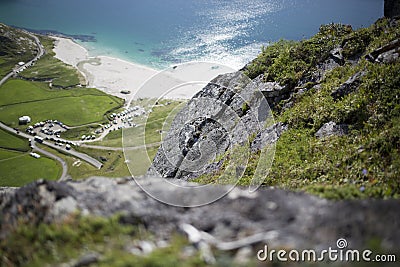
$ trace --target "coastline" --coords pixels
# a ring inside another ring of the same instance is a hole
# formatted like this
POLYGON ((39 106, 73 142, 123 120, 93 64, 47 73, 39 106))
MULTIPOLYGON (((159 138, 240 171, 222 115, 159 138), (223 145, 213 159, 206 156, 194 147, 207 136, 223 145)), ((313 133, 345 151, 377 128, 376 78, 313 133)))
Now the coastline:
POLYGON ((56 40, 54 49, 55 57, 63 62, 76 68, 84 75, 88 87, 96 88, 108 94, 114 95, 124 99, 127 103, 146 80, 157 73, 158 71, 151 68, 130 62, 117 58, 105 56, 90 57, 87 49, 69 38, 65 38, 57 36, 50 36, 56 40), (124 94, 120 91, 130 91, 130 94, 124 94))
POLYGON ((178 99, 184 100, 190 99, 211 80, 221 74, 237 71, 234 69, 217 63, 203 62, 191 62, 174 66, 164 71, 160 71, 135 63, 118 58, 103 55, 91 57, 87 49, 74 41, 73 39, 56 36, 51 36, 56 40, 54 49, 55 57, 67 64, 76 68, 82 73, 86 80, 86 86, 96 88, 108 94, 114 95, 123 99, 128 105, 131 100, 137 98, 155 98, 178 99), (144 87, 141 86, 152 77, 155 77, 152 81, 144 87), (121 91, 130 91, 129 95, 121 91))

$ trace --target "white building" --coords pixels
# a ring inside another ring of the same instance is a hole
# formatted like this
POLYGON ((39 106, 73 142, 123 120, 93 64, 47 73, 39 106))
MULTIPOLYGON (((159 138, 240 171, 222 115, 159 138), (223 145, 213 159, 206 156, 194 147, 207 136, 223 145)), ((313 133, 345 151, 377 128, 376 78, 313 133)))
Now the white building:
POLYGON ((31 118, 28 116, 23 116, 19 118, 19 124, 27 124, 31 122, 31 118))

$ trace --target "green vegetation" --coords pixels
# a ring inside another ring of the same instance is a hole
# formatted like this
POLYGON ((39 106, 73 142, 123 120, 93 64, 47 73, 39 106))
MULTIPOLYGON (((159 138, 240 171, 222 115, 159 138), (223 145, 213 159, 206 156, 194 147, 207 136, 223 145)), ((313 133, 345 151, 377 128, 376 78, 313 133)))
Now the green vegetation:
MULTIPOLYGON (((99 170, 96 169, 90 165, 92 170, 88 170, 83 173, 80 171, 86 166, 82 165, 80 167, 76 168, 77 172, 76 178, 84 178, 77 175, 83 174, 85 178, 92 176, 118 177, 123 177, 130 176, 130 174, 126 164, 125 163, 125 159, 122 151, 115 151, 99 150, 79 147, 81 148, 76 149, 80 152, 90 155, 98 160, 103 163, 103 167, 99 170)), ((74 170, 71 170, 71 174, 74 178, 74 170)))
MULTIPOLYGON (((62 263, 73 265, 77 260, 86 255, 95 253, 99 255, 99 260, 94 266, 114 267, 131 266, 166 267, 185 266, 243 266, 234 264, 232 254, 214 251, 217 263, 212 265, 206 264, 197 250, 189 244, 185 237, 179 234, 174 234, 168 241, 168 246, 161 248, 157 248, 152 252, 146 255, 135 255, 127 250, 142 240, 154 242, 155 238, 143 227, 139 225, 129 225, 121 223, 121 219, 117 216, 111 218, 91 217, 86 217, 76 214, 66 219, 62 224, 43 224, 36 225, 20 224, 18 228, 6 238, 0 241, 0 249, 2 253, 0 260, 0 265, 23 266, 51 266, 62 263)), ((249 262, 245 266, 257 266, 254 262, 249 262)))
POLYGON ((0 130, 0 148, 12 150, 18 150, 16 151, 26 152, 30 150, 29 144, 28 140, 24 139, 5 131, 1 129, 0 130))
POLYGON ((80 126, 69 129, 69 130, 62 133, 61 132, 61 137, 68 140, 81 140, 81 137, 84 135, 93 135, 96 129, 97 129, 101 126, 100 125, 99 123, 95 123, 93 124, 92 124, 84 126, 80 126))
POLYGON ((145 175, 151 165, 152 162, 158 150, 159 146, 152 146, 154 147, 143 148, 132 151, 125 152, 127 153, 127 158, 133 158, 133 160, 132 160, 128 163, 129 169, 132 175, 137 176, 145 175))
POLYGON ((25 153, 8 150, 0 149, 0 186, 22 186, 33 181, 44 178, 50 180, 54 180, 58 179, 61 175, 62 169, 58 162, 43 156, 38 159, 36 159, 30 156, 29 153, 25 153))
POLYGON ((4 77, 7 73, 11 72, 14 67, 20 62, 27 62, 33 59, 37 53, 37 48, 34 40, 27 34, 19 30, 10 27, 0 23, 0 78, 4 77))
POLYGON ((60 165, 56 162, 48 158, 43 156, 39 159, 35 159, 29 155, 30 149, 28 140, 24 139, 5 131, 0 130, 0 186, 21 186, 38 179, 45 178, 51 180, 57 180, 61 175, 62 170, 60 165))
POLYGON ((88 178, 92 176, 113 177, 125 177, 130 176, 130 174, 126 164, 125 163, 125 159, 122 151, 116 151, 100 150, 80 147, 75 149, 78 151, 90 155, 98 160, 103 163, 103 167, 100 169, 98 169, 86 162, 80 159, 75 158, 70 155, 67 155, 48 147, 43 145, 39 145, 39 147, 45 150, 50 152, 55 155, 60 157, 66 161, 68 166, 68 174, 74 179, 81 179, 88 178))
POLYGON ((58 90, 46 88, 44 83, 24 81, 22 80, 8 80, 0 89, 0 120, 13 127, 18 127, 18 118, 23 115, 30 115, 33 123, 49 119, 56 119, 70 126, 86 124, 103 121, 106 113, 114 109, 118 108, 123 104, 123 100, 113 96, 110 96, 98 90, 89 88, 77 88, 66 90, 58 90))
MULTIPOLYGON (((46 54, 31 67, 20 73, 20 77, 35 81, 29 81, 18 79, 10 79, 0 87, 0 120, 9 126, 18 128, 22 130, 27 126, 18 126, 18 118, 23 115, 29 115, 32 119, 32 123, 52 119, 61 121, 69 126, 77 126, 104 122, 108 113, 122 107, 124 100, 106 94, 96 89, 75 87, 78 83, 83 83, 83 77, 78 71, 55 58, 53 50, 54 40, 47 37, 39 37, 46 50, 46 54), (52 86, 49 86, 48 81, 52 81, 52 86), (67 90, 59 88, 71 88, 67 90)), ((52 180, 58 179, 62 171, 59 163, 43 156, 39 159, 34 158, 25 152, 30 152, 28 141, 0 130, 0 186, 20 186, 40 178, 44 178, 52 180)), ((34 58, 38 51, 34 39, 28 34, 4 25, 0 24, 0 73, 3 78, 20 61, 26 62, 34 58)), ((76 134, 81 128, 70 130, 70 134, 76 134)), ((124 170, 114 175, 129 173, 124 170)), ((109 165, 108 172, 113 168, 109 165)), ((93 171, 91 166, 85 166, 93 171)), ((114 163, 121 167, 121 163, 114 163)), ((85 176, 81 172, 79 177, 85 176)), ((123 168, 118 166, 117 170, 123 168)))
POLYGON ((371 52, 381 46, 399 37, 399 31, 398 26, 390 28, 389 23, 386 19, 381 19, 368 28, 364 28, 354 31, 349 25, 335 24, 321 25, 319 33, 309 39, 298 42, 282 40, 263 48, 259 56, 248 65, 245 73, 252 79, 263 73, 265 81, 276 81, 283 84, 296 84, 300 78, 304 78, 315 69, 317 64, 326 60, 329 56, 330 51, 339 46, 343 47, 343 53, 344 59, 352 59, 356 56, 364 55, 371 52))
POLYGON ((55 57, 54 58, 55 54, 53 50, 54 46, 54 39, 44 36, 40 36, 39 38, 46 51, 46 53, 40 60, 35 63, 35 65, 25 70, 19 74, 22 78, 44 81, 52 81, 52 86, 56 87, 67 88, 76 86, 85 82, 85 79, 79 71, 75 68, 64 63, 55 57))
MULTIPOLYGON (((290 128, 280 138, 276 145, 276 152, 273 164, 269 174, 265 180, 264 185, 273 186, 294 190, 303 190, 324 197, 334 199, 345 199, 373 197, 378 198, 400 198, 400 192, 400 75, 400 63, 384 64, 370 63, 364 59, 364 55, 400 36, 400 26, 390 27, 388 20, 382 19, 369 28, 353 31, 344 25, 329 25, 321 27, 320 33, 308 40, 297 42, 281 41, 265 48, 258 58, 248 67, 247 74, 254 78, 263 73, 266 80, 295 84, 314 70, 315 64, 325 60, 328 52, 339 44, 343 46, 345 59, 351 59, 358 55, 361 59, 354 65, 347 63, 329 72, 318 87, 306 85, 309 90, 305 93, 295 95, 293 107, 283 110, 279 105, 275 111, 275 120, 285 123, 290 128), (359 71, 365 71, 366 75, 362 79, 357 91, 335 100, 331 95, 332 91, 359 71), (344 136, 334 136, 322 139, 315 138, 315 134, 323 124, 330 121, 349 125, 349 134, 344 136)), ((248 185, 256 169, 260 154, 253 154, 251 158, 240 184, 248 185)), ((201 176, 197 181, 205 183, 216 181, 217 174, 201 176)))
POLYGON ((102 141, 98 142, 95 143, 95 144, 104 146, 115 147, 121 147, 123 146, 122 141, 122 129, 114 131, 113 131, 106 135, 102 141))
POLYGON ((261 53, 248 67, 245 73, 252 79, 263 73, 266 81, 276 81, 281 83, 292 84, 294 83, 319 62, 324 60, 328 57, 331 50, 340 44, 344 37, 353 32, 350 26, 338 24, 321 25, 319 33, 309 39, 300 42, 288 41, 282 40, 271 45, 263 48, 261 53))

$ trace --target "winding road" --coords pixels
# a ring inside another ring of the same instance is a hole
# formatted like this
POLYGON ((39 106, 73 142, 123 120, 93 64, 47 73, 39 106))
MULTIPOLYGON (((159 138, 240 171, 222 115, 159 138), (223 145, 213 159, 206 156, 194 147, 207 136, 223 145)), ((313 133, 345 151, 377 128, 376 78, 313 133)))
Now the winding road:
MULTIPOLYGON (((59 161, 63 169, 62 174, 59 180, 62 181, 68 178, 68 167, 66 162, 61 158, 53 154, 38 147, 37 146, 33 136, 14 129, 0 122, 0 128, 4 130, 12 133, 27 139, 31 140, 31 145, 33 150, 38 152, 48 157, 59 161)), ((34 39, 38 49, 38 53, 33 59, 21 66, 13 70, 0 80, 0 87, 9 79, 15 75, 19 72, 31 66, 39 59, 45 54, 45 50, 40 41, 38 37, 26 31, 23 31, 34 39)), ((52 143, 43 140, 42 144, 59 151, 81 159, 85 161, 99 169, 102 167, 102 163, 86 154, 82 153, 72 150, 68 150, 64 148, 59 147, 52 143)))
POLYGON ((26 63, 18 68, 13 70, 9 73, 2 79, 0 81, 0 86, 3 84, 10 78, 16 74, 20 71, 21 71, 25 68, 32 66, 32 64, 42 57, 45 53, 45 51, 39 39, 34 35, 26 31, 22 31, 25 33, 29 35, 34 39, 39 51, 38 50, 38 54, 30 61, 26 63))
MULTIPOLYGON (((58 181, 65 181, 70 177, 68 174, 68 166, 65 160, 58 156, 37 146, 37 142, 34 140, 35 136, 26 133, 10 127, 1 122, 0 123, 0 128, 11 133, 30 140, 31 149, 59 162, 62 167, 62 174, 58 181)), ((33 38, 38 48, 38 53, 33 59, 21 66, 14 69, 0 80, 0 87, 9 79, 25 69, 31 66, 45 54, 45 50, 38 37, 26 31, 23 31, 33 38)), ((114 151, 135 150, 154 147, 161 145, 161 142, 133 147, 113 147, 89 145, 83 144, 97 141, 101 141, 108 132, 104 132, 101 136, 93 140, 85 141, 75 141, 82 147, 103 150, 114 151)), ((41 142, 41 144, 61 152, 83 160, 99 169, 104 165, 94 158, 86 154, 78 152, 72 149, 68 149, 58 146, 53 143, 46 141, 41 142)), ((59 139, 62 141, 68 141, 66 140, 59 139)))
MULTIPOLYGON (((65 154, 68 154, 77 158, 79 158, 85 161, 99 169, 101 168, 103 164, 97 160, 86 154, 78 152, 74 150, 68 150, 65 148, 57 146, 51 142, 43 141, 42 144, 59 151, 65 154)), ((12 128, 8 126, 1 122, 0 123, 0 128, 7 131, 22 137, 26 139, 30 139, 33 143, 35 137, 33 136, 12 128)), ((58 156, 52 155, 56 158, 58 156)))
POLYGON ((60 178, 59 177, 59 181, 63 181, 67 179, 68 177, 67 173, 68 171, 68 167, 66 162, 61 158, 55 155, 36 146, 36 142, 34 141, 34 137, 25 133, 18 131, 16 131, 12 128, 0 122, 0 128, 4 130, 20 136, 26 139, 32 140, 31 141, 31 146, 33 151, 36 151, 50 158, 57 160, 61 164, 63 171, 62 169, 62 174, 60 178))
POLYGON ((49 152, 38 147, 37 148, 36 142, 32 140, 31 143, 32 150, 40 153, 52 159, 56 160, 61 163, 62 169, 62 174, 59 179, 58 181, 63 181, 67 180, 70 176, 67 174, 68 170, 68 166, 66 162, 61 158, 49 152))

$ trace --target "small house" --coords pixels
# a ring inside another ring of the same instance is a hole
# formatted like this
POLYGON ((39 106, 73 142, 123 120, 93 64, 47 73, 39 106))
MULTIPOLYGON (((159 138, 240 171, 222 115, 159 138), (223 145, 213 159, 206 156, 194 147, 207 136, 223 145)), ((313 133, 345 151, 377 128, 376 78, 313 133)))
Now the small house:
POLYGON ((19 118, 19 124, 21 125, 25 125, 31 122, 31 118, 28 116, 23 116, 19 118))

